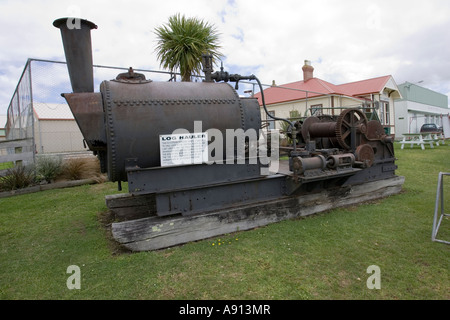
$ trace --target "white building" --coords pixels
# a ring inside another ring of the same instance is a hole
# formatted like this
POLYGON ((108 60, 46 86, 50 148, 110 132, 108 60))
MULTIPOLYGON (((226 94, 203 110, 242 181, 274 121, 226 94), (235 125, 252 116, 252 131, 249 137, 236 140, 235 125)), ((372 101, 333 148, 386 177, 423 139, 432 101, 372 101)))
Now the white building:
POLYGON ((66 104, 61 104, 43 103, 35 102, 33 103, 34 119, 34 132, 35 146, 37 154, 44 153, 56 153, 80 151, 85 151, 89 150, 83 145, 83 137, 79 128, 68 105, 66 104))
POLYGON ((444 121, 448 121, 450 110, 448 107, 448 97, 445 95, 417 85, 407 82, 398 85, 402 98, 395 100, 395 125, 397 133, 397 137, 401 139, 401 134, 406 133, 419 133, 422 125, 428 123, 433 123, 439 126, 444 126, 444 121))
POLYGON ((0 115, 0 141, 5 140, 6 138, 6 128, 7 116, 5 115, 0 115))

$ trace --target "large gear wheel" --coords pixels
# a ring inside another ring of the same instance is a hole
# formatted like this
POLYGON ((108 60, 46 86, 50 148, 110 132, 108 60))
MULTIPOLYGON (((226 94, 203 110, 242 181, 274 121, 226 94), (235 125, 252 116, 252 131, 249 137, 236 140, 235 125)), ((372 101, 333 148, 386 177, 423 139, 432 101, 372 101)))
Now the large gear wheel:
POLYGON ((356 160, 362 162, 366 168, 370 167, 374 164, 375 158, 374 151, 371 145, 367 144, 362 144, 357 147, 355 152, 356 160))
POLYGON ((342 148, 349 150, 353 147, 351 141, 352 137, 351 133, 354 128, 356 135, 356 140, 354 146, 356 146, 359 144, 361 135, 365 136, 367 132, 368 120, 365 114, 361 110, 357 109, 345 109, 339 116, 337 120, 336 127, 336 137, 339 144, 342 148))

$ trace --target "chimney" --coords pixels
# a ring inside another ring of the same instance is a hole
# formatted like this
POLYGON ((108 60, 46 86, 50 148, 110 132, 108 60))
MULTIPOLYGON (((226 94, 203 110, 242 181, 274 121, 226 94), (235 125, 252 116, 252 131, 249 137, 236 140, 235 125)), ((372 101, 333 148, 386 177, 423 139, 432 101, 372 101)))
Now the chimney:
POLYGON ((303 73, 303 78, 304 82, 305 82, 313 78, 313 73, 314 69, 311 65, 311 61, 307 60, 304 61, 304 66, 302 67, 303 73))
POLYGON ((61 34, 68 70, 73 92, 75 93, 86 92, 94 92, 93 68, 92 61, 92 54, 91 37, 90 33, 91 29, 97 29, 96 25, 88 20, 76 18, 61 18, 54 21, 53 25, 61 30, 61 34))

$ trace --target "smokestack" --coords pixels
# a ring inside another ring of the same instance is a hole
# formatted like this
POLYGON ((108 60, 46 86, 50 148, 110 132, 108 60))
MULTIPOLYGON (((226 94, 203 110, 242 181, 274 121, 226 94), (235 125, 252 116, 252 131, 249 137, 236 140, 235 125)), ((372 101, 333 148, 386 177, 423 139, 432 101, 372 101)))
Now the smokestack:
POLYGON ((88 92, 94 92, 92 53, 90 29, 97 29, 96 25, 88 20, 76 18, 61 18, 54 21, 53 25, 61 30, 61 34, 68 70, 73 92, 75 93, 88 92))
POLYGON ((311 65, 311 61, 307 60, 304 61, 304 66, 302 67, 303 73, 303 78, 304 82, 305 82, 313 78, 313 73, 314 69, 311 65))

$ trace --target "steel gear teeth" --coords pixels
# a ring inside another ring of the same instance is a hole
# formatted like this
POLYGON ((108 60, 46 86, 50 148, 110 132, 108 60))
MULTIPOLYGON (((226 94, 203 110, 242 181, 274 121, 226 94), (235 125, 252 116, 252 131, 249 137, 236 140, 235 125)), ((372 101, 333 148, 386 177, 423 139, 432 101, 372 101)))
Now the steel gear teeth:
POLYGON ((357 134, 366 136, 368 123, 368 120, 365 114, 361 110, 357 109, 345 109, 338 117, 336 127, 336 137, 338 142, 341 147, 348 150, 351 149, 350 132, 351 127, 355 126, 359 126, 359 131, 358 129, 357 134), (359 119, 356 117, 359 116, 359 119))

